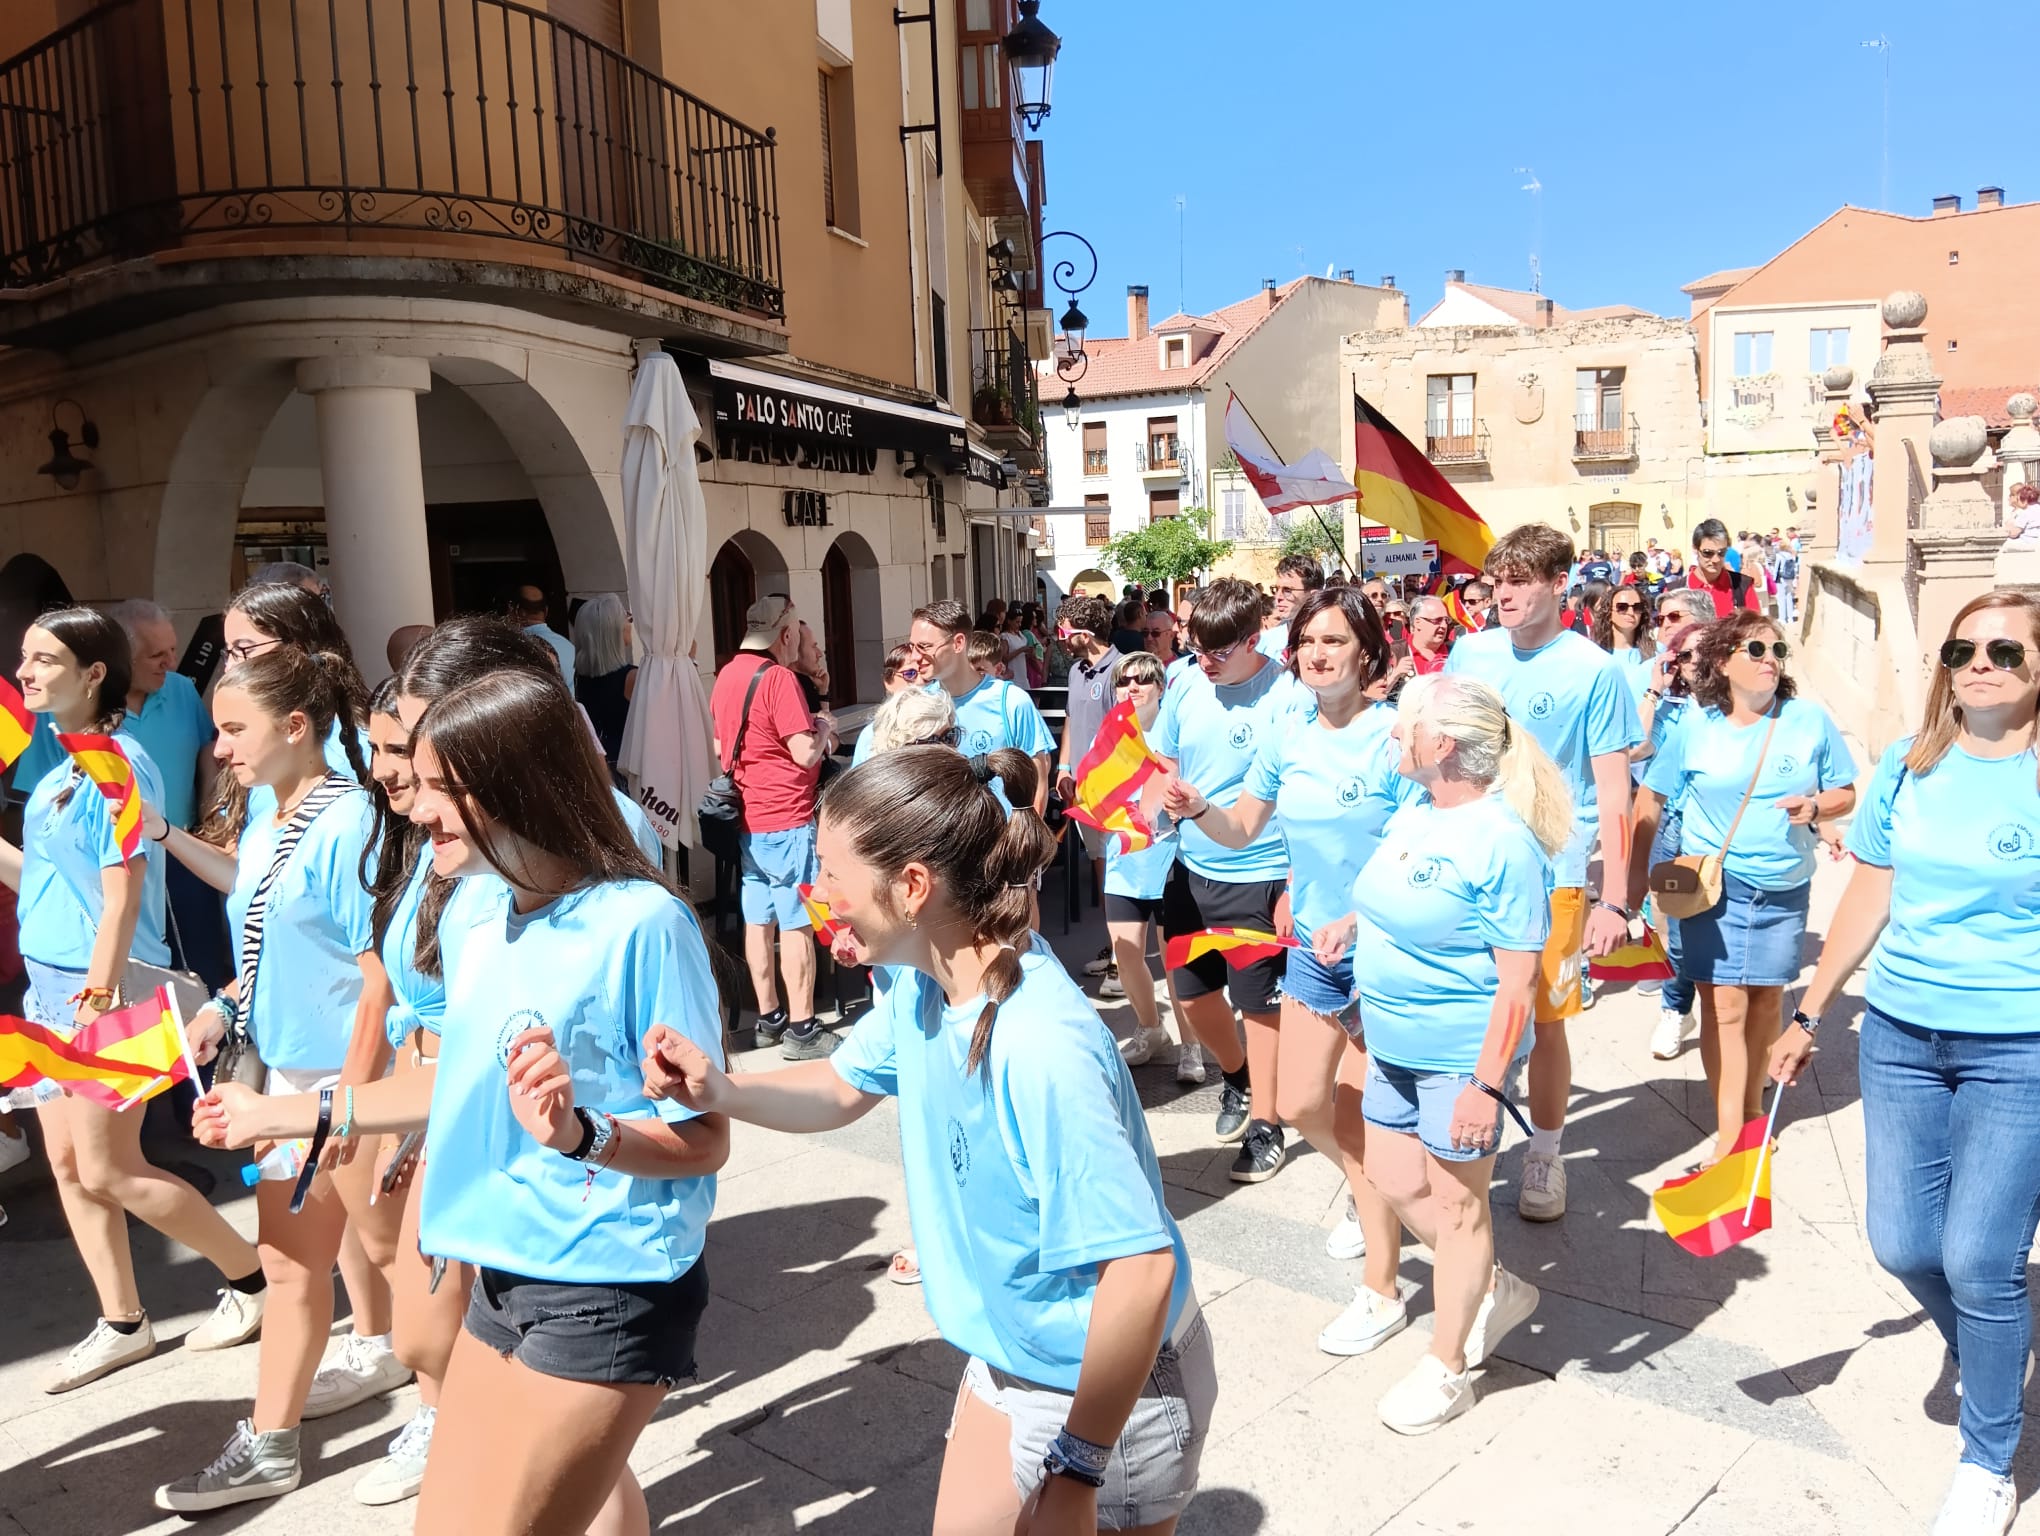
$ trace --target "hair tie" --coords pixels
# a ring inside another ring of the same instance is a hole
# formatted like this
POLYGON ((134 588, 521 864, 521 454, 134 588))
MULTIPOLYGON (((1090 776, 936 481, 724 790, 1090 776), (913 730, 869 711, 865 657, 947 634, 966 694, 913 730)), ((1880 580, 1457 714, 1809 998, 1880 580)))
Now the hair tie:
POLYGON ((1512 731, 1512 722, 1506 714, 1500 738, 1500 743, 1503 749, 1507 749, 1510 743, 1512 731))
POLYGON ((967 760, 974 780, 979 785, 988 786, 999 776, 995 767, 990 763, 987 755, 973 755, 967 760))

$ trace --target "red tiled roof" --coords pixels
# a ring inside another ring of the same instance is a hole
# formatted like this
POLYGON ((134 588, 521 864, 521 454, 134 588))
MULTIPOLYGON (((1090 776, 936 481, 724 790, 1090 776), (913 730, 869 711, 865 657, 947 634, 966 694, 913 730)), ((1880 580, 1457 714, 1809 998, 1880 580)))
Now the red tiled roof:
POLYGON ((1720 270, 1702 277, 1682 286, 1681 291, 1690 295, 1717 289, 1724 289, 1738 283, 1758 270, 1755 265, 1720 270))
MULTIPOLYGON (((1270 304, 1265 290, 1205 316, 1172 316, 1141 339, 1086 337, 1085 349, 1089 361, 1084 376, 1073 385, 1080 400, 1147 393, 1178 393, 1201 387, 1205 379, 1278 306, 1308 278, 1299 277, 1275 289, 1275 305, 1270 304), (1188 367, 1163 370, 1159 365, 1160 350, 1154 335, 1165 328, 1176 328, 1179 319, 1218 335, 1204 355, 1188 367)), ((1044 367, 1043 390, 1066 388, 1044 367)))
POLYGON ((1940 391, 1940 414, 1943 419, 1980 415, 1992 429, 2008 429, 2012 421, 2006 410, 2006 403, 2014 395, 2022 391, 2040 397, 2040 384, 1945 387, 1940 391))
POLYGON ((1151 333, 1158 334, 1195 329, 1209 332, 1220 333, 1227 329, 1226 323, 1213 316, 1200 316, 1179 312, 1152 326, 1151 333))
MULTIPOLYGON (((1462 282, 1447 283, 1448 289, 1457 288, 1497 309, 1521 326, 1534 328, 1539 325, 1538 300, 1544 296, 1525 291, 1462 282)), ((1609 305, 1573 311, 1552 301, 1550 313, 1551 322, 1646 316, 1649 312, 1628 305, 1609 305)), ((1429 317, 1428 313, 1417 325, 1422 326, 1429 317)))

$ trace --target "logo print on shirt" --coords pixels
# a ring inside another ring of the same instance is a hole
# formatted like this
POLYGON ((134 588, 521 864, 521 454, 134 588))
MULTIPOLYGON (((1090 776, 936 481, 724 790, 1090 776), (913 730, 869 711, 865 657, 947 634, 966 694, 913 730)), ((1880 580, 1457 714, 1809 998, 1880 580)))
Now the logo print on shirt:
POLYGON ((985 755, 992 749, 993 739, 990 731, 981 729, 970 733, 966 740, 967 755, 985 755))
POLYGON ((954 1178, 960 1188, 967 1183, 970 1167, 970 1155, 968 1139, 962 1124, 952 1116, 948 1122, 948 1152, 954 1178))
POLYGON ((1797 758, 1789 754, 1781 754, 1775 761, 1774 772, 1778 778, 1788 778, 1797 774, 1802 766, 1797 758))
POLYGON ((510 1044, 520 1034, 529 1029, 547 1027, 547 1021, 537 1012, 527 1009, 511 1013, 499 1030, 495 1047, 495 1053, 499 1063, 507 1068, 510 1057, 510 1044))
POLYGON ((1228 739, 1233 748, 1242 750, 1250 746, 1254 739, 1254 729, 1251 722, 1240 722, 1232 731, 1228 739))
POLYGON ((2007 822, 1993 829, 1988 836, 1987 844, 1993 856, 2006 861, 2015 861, 2029 856, 2035 848, 2035 835, 2032 829, 2023 823, 2007 822))
POLYGON ((1359 805, 1362 794, 1362 781, 1357 775, 1341 782, 1336 792, 1338 801, 1342 806, 1349 808, 1359 805))
POLYGON ((1417 861, 1411 866, 1406 877, 1407 882, 1412 888, 1425 889, 1435 884, 1443 873, 1444 861, 1436 856, 1430 856, 1417 861))
POLYGON ((1529 698, 1527 708, 1527 716, 1533 720, 1542 720, 1548 718, 1556 709, 1556 701, 1554 695, 1547 691, 1539 691, 1529 698))

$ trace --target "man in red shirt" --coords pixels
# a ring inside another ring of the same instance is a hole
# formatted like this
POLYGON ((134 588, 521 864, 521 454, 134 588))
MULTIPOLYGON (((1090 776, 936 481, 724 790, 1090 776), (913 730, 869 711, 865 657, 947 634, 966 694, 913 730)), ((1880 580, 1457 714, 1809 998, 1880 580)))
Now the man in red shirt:
POLYGON ((800 652, 802 624, 789 597, 774 593, 751 605, 739 653, 718 673, 710 697, 718 763, 732 774, 742 795, 740 899, 745 926, 745 952, 759 1007, 754 1039, 760 1048, 778 1044, 788 1060, 819 1059, 834 1051, 838 1037, 818 1027, 813 1006, 815 959, 811 926, 798 890, 816 877, 815 814, 820 762, 835 745, 832 727, 811 712, 792 666, 800 652), (778 964, 786 983, 786 1004, 781 1006, 775 965, 775 929, 778 964))
POLYGON ((1760 612, 1764 590, 1763 578, 1732 570, 1725 561, 1731 542, 1726 527, 1719 519, 1707 519, 1695 527, 1693 535, 1695 562, 1688 572, 1685 584, 1688 588, 1708 593, 1713 601, 1716 619, 1726 618, 1739 608, 1760 612))
POLYGON ((1409 624, 1409 660, 1414 675, 1421 676, 1444 671, 1449 651, 1453 624, 1443 600, 1435 596, 1421 596, 1411 601, 1409 624))

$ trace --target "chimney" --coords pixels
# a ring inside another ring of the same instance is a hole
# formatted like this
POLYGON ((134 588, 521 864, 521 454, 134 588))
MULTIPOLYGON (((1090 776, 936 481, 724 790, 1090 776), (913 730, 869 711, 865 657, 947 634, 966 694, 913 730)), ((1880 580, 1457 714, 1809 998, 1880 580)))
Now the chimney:
POLYGON ((1355 274, 1354 269, 1339 269, 1339 280, 1345 283, 1352 284, 1355 280, 1355 274))
POLYGON ((1127 289, 1127 333, 1130 340, 1138 341, 1146 338, 1149 334, 1148 287, 1144 285, 1129 285, 1127 289))
POLYGON ((1262 289, 1267 308, 1272 310, 1277 301, 1277 284, 1275 278, 1268 277, 1263 280, 1262 289))
POLYGON ((1932 201, 1933 216, 1938 217, 1961 212, 1962 200, 1959 194, 1935 196, 1932 201))
POLYGON ((1379 286, 1385 289, 1393 290, 1396 286, 1395 278, 1394 274, 1384 274, 1381 278, 1379 286))
POLYGON ((1554 303, 1550 298, 1543 296, 1536 296, 1534 302, 1536 328, 1541 329, 1549 328, 1554 318, 1554 303))
POLYGON ((1457 283, 1463 284, 1465 280, 1465 269, 1448 269, 1445 275, 1445 279, 1448 284, 1457 283))
POLYGON ((1976 206, 1978 210, 1999 208, 2003 206, 2004 196, 2003 188, 1995 186, 1986 186, 1978 189, 1976 200, 1976 206))

